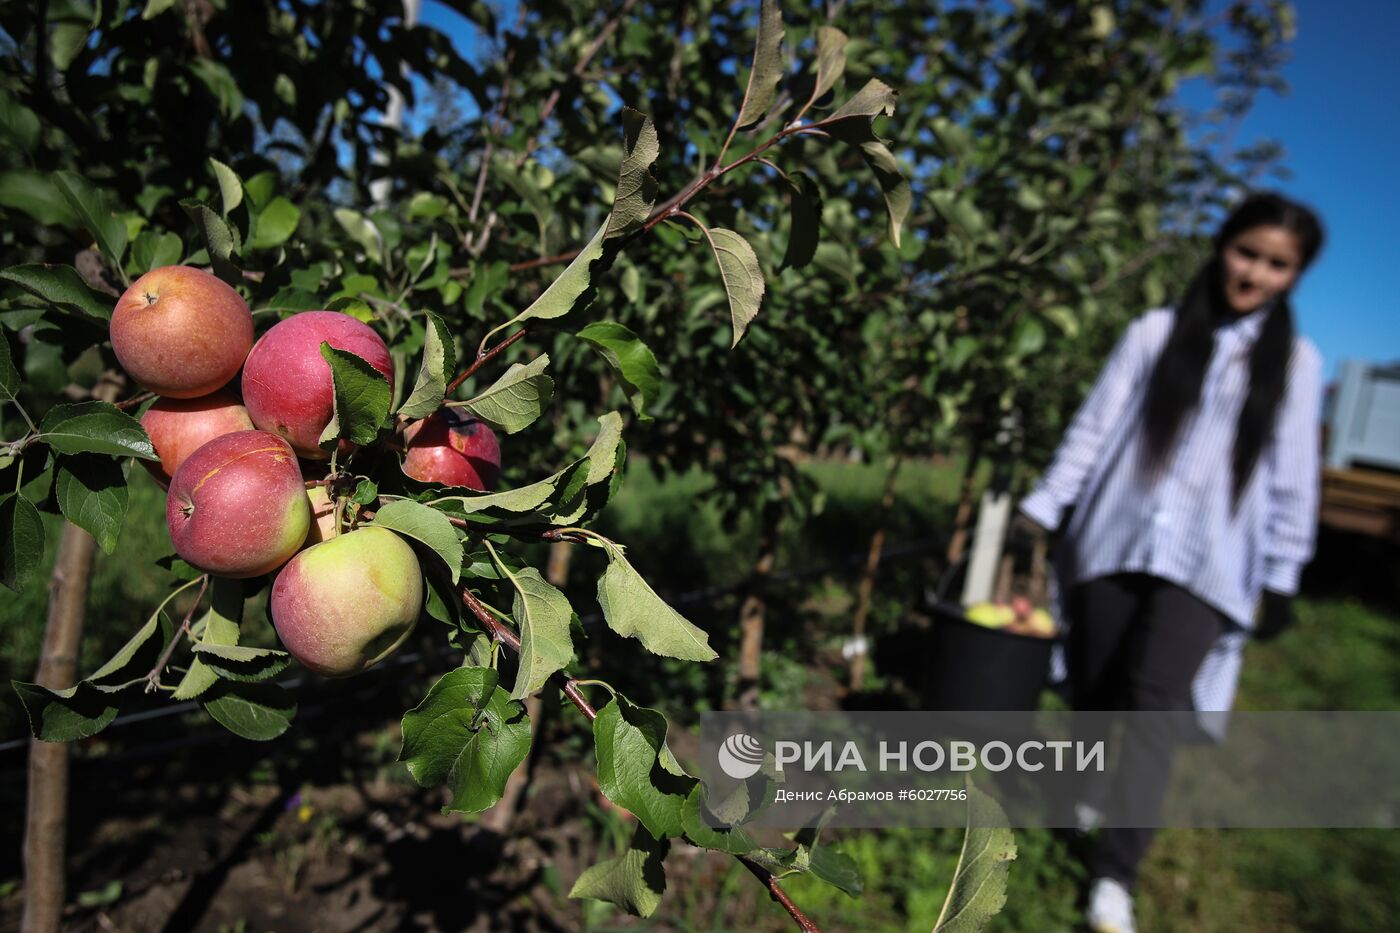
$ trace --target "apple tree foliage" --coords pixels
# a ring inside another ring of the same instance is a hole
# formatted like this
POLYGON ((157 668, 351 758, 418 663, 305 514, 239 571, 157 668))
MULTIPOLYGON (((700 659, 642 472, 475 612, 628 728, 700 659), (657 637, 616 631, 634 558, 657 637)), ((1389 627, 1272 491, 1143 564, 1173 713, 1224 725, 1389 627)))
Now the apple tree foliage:
MULTIPOLYGON (((1276 153, 1267 145, 1232 153, 1220 142, 1259 91, 1277 86, 1281 52, 1292 31, 1290 8, 1273 2, 1235 4, 1224 18, 1201 3, 1043 3, 980 7, 957 3, 898 4, 853 0, 840 6, 839 21, 788 25, 788 41, 843 52, 841 80, 855 87, 875 77, 899 89, 899 119, 874 124, 911 187, 868 185, 869 161, 860 146, 823 144, 811 137, 725 184, 703 207, 742 229, 775 277, 765 297, 765 321, 733 354, 692 311, 724 308, 724 292, 702 272, 704 257, 692 249, 656 250, 628 261, 611 311, 617 323, 644 337, 665 363, 666 381, 632 436, 654 463, 680 471, 703 465, 717 480, 707 493, 730 518, 756 514, 758 527, 820 504, 798 463, 815 450, 853 448, 869 456, 920 457, 961 447, 991 452, 1001 419, 1014 412, 1022 458, 1044 463, 1115 334, 1131 316, 1176 297, 1199 257, 1197 232, 1239 187, 1254 182, 1276 153), (1194 114, 1175 94, 1191 78, 1211 79, 1223 103, 1218 112, 1194 114), (879 234, 870 221, 889 212, 892 194, 900 208, 899 237, 879 234), (743 209, 775 187, 788 199, 763 212, 743 209)), ((706 89, 675 96, 676 73, 644 67, 656 44, 617 51, 641 92, 666 102, 655 109, 659 127, 720 123, 706 89)), ((658 40, 661 58, 695 66, 703 76, 724 73, 726 46, 687 42, 684 28, 658 40)), ((681 22, 698 31, 737 29, 725 12, 707 9, 681 22)), ((775 104, 795 113, 808 98, 800 90, 775 104)), ((689 163, 671 169, 677 185, 694 176, 689 163)), ((821 68, 813 68, 811 91, 822 90, 821 68)), ((697 165, 713 157, 702 142, 697 165)))
MULTIPOLYGON (((493 806, 532 742, 523 698, 557 690, 591 721, 601 791, 639 821, 630 852, 585 871, 572 891, 648 916, 665 890, 661 863, 674 840, 738 856, 801 923, 777 878, 808 871, 852 893, 861 887, 853 862, 817 844, 818 826, 797 835, 793 847, 763 847, 738 828, 716 830, 701 818, 703 789, 668 749, 666 718, 614 691, 595 709, 575 677, 578 616, 568 597, 520 557, 522 545, 565 540, 604 555, 595 597, 610 630, 660 656, 702 663, 717 659, 707 632, 664 603, 631 564, 625 546, 588 528, 617 488, 626 456, 623 415, 592 393, 574 393, 578 371, 602 372, 639 420, 686 391, 659 362, 693 350, 719 355, 745 340, 775 348, 764 329, 780 268, 802 269, 817 253, 813 171, 832 185, 880 191, 883 221, 853 212, 843 256, 867 227, 898 239, 910 191, 873 123, 893 113, 896 93, 869 68, 843 79, 846 39, 832 27, 795 25, 785 45, 783 15, 774 1, 736 10, 708 4, 677 34, 652 6, 545 3, 515 8, 513 26, 482 2, 448 2, 487 51, 468 61, 441 31, 405 22, 398 3, 321 4, 287 0, 29 3, 3 0, 0 19, 8 43, 0 56, 0 255, 0 583, 13 590, 36 586, 45 543, 40 511, 58 513, 119 554, 131 461, 156 456, 136 416, 148 400, 118 369, 105 333, 116 293, 150 268, 181 263, 206 267, 244 293, 261 326, 309 308, 341 310, 372 324, 392 347, 398 378, 386 393, 350 353, 329 353, 337 407, 329 434, 362 445, 321 478, 354 524, 383 525, 418 549, 428 582, 424 613, 461 652, 462 666, 442 677, 404 718, 402 759, 418 783, 451 789, 451 809, 473 813, 493 806), (402 474, 398 458, 403 428, 446 405, 460 406, 504 434, 528 439, 503 491, 427 487, 402 474), (654 287, 676 338, 651 349, 608 296, 639 306, 654 287), (783 222, 754 175, 781 178, 802 236, 778 259, 770 233, 783 222), (428 86, 441 103, 431 127, 399 129, 381 117, 428 86), (664 83, 629 81, 660 34, 676 37, 664 83), (694 256, 680 280, 652 281, 653 253, 694 256), (561 461, 557 440, 576 438, 589 425, 587 446, 561 461), (676 300, 696 286, 704 300, 676 300)), ((220 725, 249 740, 273 740, 290 726, 296 699, 275 680, 291 661, 283 651, 244 643, 243 603, 261 582, 214 580, 169 557, 170 591, 112 658, 67 689, 15 682, 36 738, 64 742, 96 734, 145 693, 195 701, 220 725)), ((820 300, 820 275, 780 279, 820 300)), ((976 883, 993 911, 997 885, 965 872, 976 883)), ((830 345, 809 362, 816 369, 835 361, 830 345)))

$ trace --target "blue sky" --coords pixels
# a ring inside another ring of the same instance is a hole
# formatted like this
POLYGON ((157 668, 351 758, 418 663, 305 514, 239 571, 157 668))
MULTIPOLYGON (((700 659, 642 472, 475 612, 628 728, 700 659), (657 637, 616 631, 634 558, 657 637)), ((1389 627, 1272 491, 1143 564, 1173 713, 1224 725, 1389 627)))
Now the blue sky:
MULTIPOLYGON (((1296 0, 1299 30, 1283 75, 1291 88, 1285 96, 1264 92, 1242 124, 1237 143, 1242 146, 1263 138, 1277 139, 1285 148, 1283 162, 1294 174, 1290 180, 1272 183, 1284 194, 1309 204, 1321 215, 1328 235, 1324 250, 1293 294, 1299 330, 1313 339, 1324 356, 1328 378, 1335 377, 1339 361, 1352 358, 1383 362, 1400 360, 1400 288, 1385 279, 1387 271, 1400 272, 1400 238, 1392 225, 1400 216, 1400 109, 1394 96, 1400 87, 1400 60, 1394 46, 1400 35, 1400 3, 1395 0, 1296 0)), ((1199 79, 1182 88, 1183 101, 1209 104, 1209 91, 1199 79)))
MULTIPOLYGON (((1400 272, 1400 238, 1390 226, 1393 213, 1400 215, 1400 184, 1391 173, 1400 173, 1400 109, 1393 96, 1400 87, 1400 57, 1393 48, 1400 33, 1400 0, 1295 0, 1299 29, 1283 74, 1291 89, 1284 95, 1263 92, 1240 128, 1235 144, 1242 147, 1260 139, 1276 139, 1284 146, 1283 164, 1293 173, 1291 180, 1270 182, 1285 194, 1314 206, 1328 230, 1324 251, 1295 290, 1294 304, 1299 330, 1313 339, 1324 356, 1327 378, 1335 377, 1339 361, 1352 358, 1386 362, 1400 359, 1400 288, 1384 279, 1385 270, 1400 272)), ((430 0, 423 5, 423 20, 451 36, 463 53, 473 57, 473 30, 456 14, 430 0)), ((1204 78, 1182 84, 1182 101, 1201 110, 1211 107, 1211 89, 1204 78)), ((505 21, 512 19, 514 3, 507 3, 505 21)), ((1210 0, 1212 9, 1224 6, 1223 0, 1210 0)))

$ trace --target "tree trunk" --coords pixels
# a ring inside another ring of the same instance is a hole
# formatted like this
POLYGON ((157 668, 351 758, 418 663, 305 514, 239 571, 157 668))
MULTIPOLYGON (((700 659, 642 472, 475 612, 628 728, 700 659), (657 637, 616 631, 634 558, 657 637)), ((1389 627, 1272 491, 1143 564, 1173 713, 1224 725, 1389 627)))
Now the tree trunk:
POLYGON ((961 483, 958 502, 953 525, 953 532, 947 552, 947 563, 950 568, 962 560, 965 556, 969 531, 974 513, 975 491, 975 474, 981 458, 981 438, 979 434, 973 438, 961 483))
MULTIPOLYGON (((65 899, 65 876, 64 867, 67 823, 68 744, 31 740, 24 849, 25 897, 21 933, 55 933, 59 930, 65 899)), ((53 690, 70 687, 76 680, 80 640, 97 543, 87 532, 70 523, 65 523, 52 576, 50 601, 41 657, 34 682, 53 690)))
MULTIPOLYGON (((528 759, 521 763, 509 777, 503 791, 501 800, 480 818, 480 824, 504 836, 509 830, 515 813, 529 785, 530 763, 528 759)), ((550 547, 545 576, 548 583, 562 590, 566 586, 574 545, 568 542, 556 541, 550 547)), ((524 703, 527 715, 534 731, 532 750, 540 747, 539 736, 543 724, 541 718, 543 706, 538 695, 527 697, 524 703)))
POLYGON ((551 544, 548 555, 545 577, 550 584, 562 590, 566 588, 571 563, 571 559, 575 545, 564 541, 556 541, 551 544))
POLYGON ((863 688, 864 661, 867 655, 865 633, 876 579, 886 537, 888 521, 894 501, 897 476, 903 459, 897 454, 891 459, 887 475, 876 529, 870 540, 866 560, 858 586, 857 603, 852 625, 852 655, 850 661, 849 689, 855 693, 863 688))
POLYGON ((742 710, 755 710, 759 708, 759 692, 763 635, 766 615, 766 588, 774 566, 783 510, 782 501, 770 501, 762 511, 758 552, 740 611, 741 642, 736 707, 742 710))

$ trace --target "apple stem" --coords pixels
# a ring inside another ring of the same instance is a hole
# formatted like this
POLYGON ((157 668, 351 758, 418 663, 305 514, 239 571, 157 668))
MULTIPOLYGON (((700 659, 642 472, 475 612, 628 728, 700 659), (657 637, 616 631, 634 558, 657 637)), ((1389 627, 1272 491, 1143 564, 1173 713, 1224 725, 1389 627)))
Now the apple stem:
POLYGON ((445 397, 451 395, 469 378, 508 347, 522 338, 528 331, 528 327, 523 327, 504 339, 488 350, 483 347, 479 349, 475 361, 448 384, 444 393, 445 397))
MULTIPOLYGON (((469 609, 495 641, 502 644, 519 654, 521 647, 520 637, 506 624, 496 619, 490 610, 469 588, 464 586, 460 594, 464 605, 469 609)), ((560 672, 556 672, 550 679, 559 684, 565 695, 590 722, 596 718, 597 712, 582 693, 576 680, 560 672)))
POLYGON ((115 403, 115 407, 122 410, 127 410, 138 406, 147 400, 155 397, 154 393, 150 392, 142 392, 130 398, 115 403))

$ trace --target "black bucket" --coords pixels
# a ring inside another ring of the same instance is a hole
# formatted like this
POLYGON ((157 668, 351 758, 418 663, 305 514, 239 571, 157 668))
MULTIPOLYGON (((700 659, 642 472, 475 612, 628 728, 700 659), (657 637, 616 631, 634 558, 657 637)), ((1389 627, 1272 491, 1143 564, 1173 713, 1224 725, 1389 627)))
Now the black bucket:
POLYGON ((959 605, 940 601, 933 606, 933 623, 927 633, 921 694, 926 709, 957 711, 1035 711, 1039 705, 1040 694, 1047 682, 1054 639, 1008 632, 967 622, 959 605))

